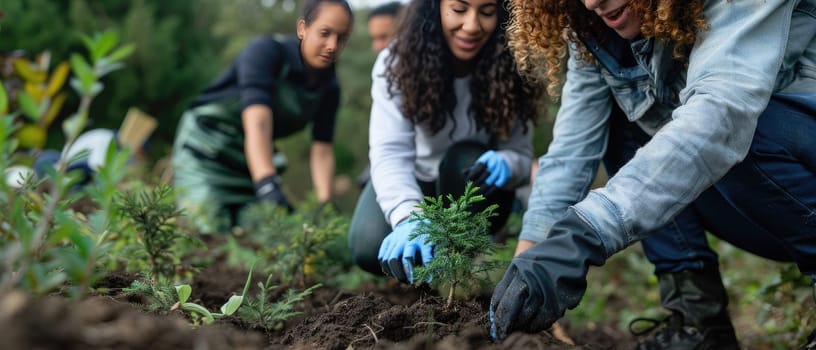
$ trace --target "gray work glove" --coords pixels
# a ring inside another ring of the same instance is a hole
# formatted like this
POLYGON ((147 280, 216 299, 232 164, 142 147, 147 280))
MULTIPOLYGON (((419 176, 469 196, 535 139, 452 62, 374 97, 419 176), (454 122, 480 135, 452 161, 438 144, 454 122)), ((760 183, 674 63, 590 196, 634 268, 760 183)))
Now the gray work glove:
POLYGON ((501 341, 514 331, 537 332, 547 329, 568 310, 578 305, 586 289, 586 275, 590 265, 601 266, 607 258, 606 251, 595 229, 579 216, 573 208, 569 208, 565 216, 554 224, 548 237, 543 241, 531 247, 514 258, 504 276, 494 290, 490 306, 491 337, 496 341, 501 341))
POLYGON ((294 210, 282 190, 282 183, 279 175, 269 175, 254 183, 254 187, 257 198, 261 201, 266 201, 271 202, 285 209, 291 214, 294 210))

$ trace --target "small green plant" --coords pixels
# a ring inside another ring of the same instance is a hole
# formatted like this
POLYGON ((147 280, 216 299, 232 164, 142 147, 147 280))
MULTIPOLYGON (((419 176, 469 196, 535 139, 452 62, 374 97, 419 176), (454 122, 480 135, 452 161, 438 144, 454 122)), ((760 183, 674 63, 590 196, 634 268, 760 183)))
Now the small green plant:
POLYGON ((175 223, 177 218, 182 215, 182 211, 177 208, 173 198, 172 189, 166 184, 161 184, 151 189, 145 189, 135 193, 126 193, 120 196, 117 202, 121 215, 134 224, 138 234, 138 242, 147 254, 151 270, 151 275, 155 278, 162 276, 173 276, 174 266, 179 262, 172 249, 178 240, 188 238, 177 227, 175 223))
POLYGON ((811 279, 801 273, 795 264, 785 264, 780 267, 777 275, 768 283, 760 287, 757 292, 763 305, 759 312, 757 320, 766 330, 770 335, 788 337, 787 341, 791 343, 804 343, 805 339, 813 329, 813 325, 816 321, 814 314, 814 301, 816 301, 816 290, 811 279), (787 304, 800 306, 791 308, 779 307, 787 304))
POLYGON ((427 235, 427 239, 434 247, 434 259, 426 266, 419 266, 415 271, 415 281, 429 281, 433 284, 440 285, 445 284, 449 286, 447 306, 452 304, 456 288, 460 286, 468 288, 474 286, 474 283, 481 283, 488 278, 487 273, 500 266, 500 262, 489 260, 477 261, 477 257, 494 253, 497 248, 489 236, 489 218, 496 215, 494 211, 498 206, 494 204, 479 212, 471 212, 472 205, 485 199, 483 195, 477 194, 478 188, 468 183, 462 196, 455 198, 450 193, 445 201, 443 197, 426 197, 424 202, 418 204, 421 210, 413 213, 410 220, 419 222, 417 229, 411 236, 427 235))
POLYGON ((267 332, 278 330, 282 327, 284 321, 302 313, 294 310, 294 304, 302 300, 311 294, 313 290, 322 286, 318 284, 299 292, 294 289, 289 289, 280 301, 269 303, 269 294, 277 288, 272 282, 274 275, 270 274, 265 283, 258 282, 259 292, 254 298, 249 298, 240 310, 241 318, 263 329, 267 332))
MULTIPOLYGON (((45 294, 62 287, 67 293, 79 298, 100 275, 96 265, 108 246, 106 239, 109 233, 110 206, 98 200, 117 191, 110 183, 97 183, 92 186, 100 211, 88 217, 72 210, 69 205, 87 193, 80 191, 72 191, 77 178, 65 172, 70 160, 60 160, 54 169, 49 169, 45 179, 35 180, 30 176, 17 179, 16 184, 3 181, 0 185, 0 230, 3 238, 0 242, 0 262, 3 266, 0 281, 0 295, 14 288, 22 287, 37 294, 45 294), (47 179, 50 189, 47 193, 41 189, 47 179)), ((66 119, 62 124, 68 148, 86 126, 91 102, 104 88, 99 79, 122 66, 121 61, 132 52, 133 47, 128 45, 118 48, 118 37, 112 32, 105 32, 92 37, 83 37, 83 42, 91 54, 90 61, 78 54, 71 55, 70 65, 73 76, 69 83, 80 96, 78 111, 66 119)), ((48 125, 59 95, 39 100, 31 96, 32 92, 38 95, 42 87, 17 96, 19 110, 11 111, 9 95, 0 81, 0 168, 4 171, 22 163, 17 148, 23 136, 15 132, 19 126, 12 123, 13 118, 21 113, 38 125, 48 125)), ((55 93, 67 77, 66 65, 62 65, 44 89, 55 93)), ((109 149, 107 154, 108 159, 121 158, 109 149)), ((106 171, 115 172, 120 170, 113 165, 106 171)), ((18 69, 24 66, 18 62, 18 69)), ((39 141, 30 143, 37 145, 39 141)))
POLYGON ((234 295, 229 298, 227 302, 220 307, 220 313, 211 312, 201 305, 187 301, 192 293, 192 287, 187 284, 178 285, 175 287, 178 299, 178 302, 171 307, 171 310, 180 309, 189 313, 193 318, 194 322, 199 319, 205 324, 212 324, 216 318, 233 315, 241 306, 248 292, 252 277, 254 266, 250 269, 243 291, 241 295, 234 295))
POLYGON ((264 269, 265 273, 275 274, 285 283, 295 282, 302 288, 314 281, 326 282, 334 274, 338 274, 343 266, 329 256, 333 253, 345 250, 345 235, 347 231, 347 219, 336 215, 327 215, 316 225, 311 222, 312 213, 297 212, 290 214, 270 204, 261 203, 247 208, 242 220, 242 228, 259 249, 258 254, 262 261, 268 261, 272 263, 264 269))
MULTIPOLYGON (((36 56, 36 60, 29 60, 24 57, 16 57, 11 60, 11 64, 22 88, 17 91, 12 90, 11 93, 17 97, 17 106, 22 118, 18 120, 20 126, 15 135, 19 141, 21 147, 31 149, 41 149, 45 144, 47 136, 47 130, 58 114, 66 99, 66 94, 62 89, 70 72, 71 66, 67 61, 59 63, 49 74, 51 63, 51 55, 48 50, 36 56)), ((0 113, 6 114, 7 108, 1 108, 0 113)))
POLYGON ((177 301, 177 292, 175 287, 165 278, 154 278, 146 274, 144 278, 133 281, 130 287, 124 288, 123 292, 130 294, 136 294, 144 296, 148 298, 148 302, 144 306, 148 311, 152 311, 166 310, 172 307, 177 301))

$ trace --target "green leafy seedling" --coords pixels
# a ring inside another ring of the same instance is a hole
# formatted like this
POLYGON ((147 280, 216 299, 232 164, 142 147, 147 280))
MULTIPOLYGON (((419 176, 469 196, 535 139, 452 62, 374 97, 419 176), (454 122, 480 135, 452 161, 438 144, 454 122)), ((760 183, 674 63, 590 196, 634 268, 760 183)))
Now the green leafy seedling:
POLYGON ((192 315, 196 315, 202 318, 204 324, 212 324, 215 319, 235 314, 241 306, 247 294, 250 287, 254 265, 253 265, 249 272, 243 291, 241 295, 232 295, 227 302, 220 307, 220 313, 215 313, 211 312, 201 305, 187 301, 192 293, 192 289, 190 285, 186 284, 179 285, 175 287, 179 301, 170 309, 180 308, 192 315))
MULTIPOLYGON (((41 296, 60 288, 77 299, 82 297, 102 274, 96 265, 108 249, 107 237, 111 226, 109 221, 98 219, 101 215, 82 215, 73 211, 70 205, 89 192, 85 189, 73 190, 78 178, 67 172, 68 161, 62 159, 51 169, 47 169, 45 177, 34 182, 30 181, 11 187, 4 181, 0 182, 0 263, 2 270, 0 274, 0 296, 16 288, 23 288, 41 296), (47 179, 49 186, 47 193, 40 189, 47 179)), ((103 33, 83 40, 89 52, 95 53, 89 60, 78 54, 72 56, 70 64, 60 65, 51 80, 43 78, 45 94, 17 94, 17 110, 12 111, 8 91, 0 88, 0 170, 17 164, 22 156, 17 150, 22 138, 14 132, 19 128, 12 121, 23 114, 32 122, 48 125, 62 103, 58 93, 71 70, 73 77, 71 83, 81 99, 77 111, 64 120, 65 148, 70 148, 87 123, 91 103, 104 87, 100 79, 122 65, 121 61, 132 51, 132 44, 112 52, 118 45, 118 36, 103 33), (42 95, 40 102, 34 95, 42 95)), ((99 202, 97 197, 92 196, 101 213, 108 213, 112 209, 108 203, 99 202)), ((97 193, 111 193, 115 191, 113 184, 98 186, 97 193)), ((17 61, 18 73, 31 66, 17 61)))

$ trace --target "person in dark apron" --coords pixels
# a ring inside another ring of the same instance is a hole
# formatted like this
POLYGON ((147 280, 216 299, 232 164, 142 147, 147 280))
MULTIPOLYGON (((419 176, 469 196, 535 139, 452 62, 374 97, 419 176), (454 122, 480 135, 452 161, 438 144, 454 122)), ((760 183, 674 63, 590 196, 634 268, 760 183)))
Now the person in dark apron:
POLYGON ((312 125, 312 141, 310 159, 311 177, 318 200, 325 203, 331 199, 334 162, 332 143, 340 92, 335 70, 335 62, 345 47, 352 29, 353 15, 347 2, 343 0, 314 0, 305 2, 296 35, 286 37, 266 36, 255 39, 242 51, 232 65, 195 99, 182 117, 177 131, 172 158, 174 184, 180 191, 178 203, 187 210, 195 225, 204 232, 216 232, 236 225, 242 208, 257 200, 271 202, 292 212, 293 208, 282 189, 279 168, 273 158, 281 159, 273 148, 274 140, 284 138, 312 125))

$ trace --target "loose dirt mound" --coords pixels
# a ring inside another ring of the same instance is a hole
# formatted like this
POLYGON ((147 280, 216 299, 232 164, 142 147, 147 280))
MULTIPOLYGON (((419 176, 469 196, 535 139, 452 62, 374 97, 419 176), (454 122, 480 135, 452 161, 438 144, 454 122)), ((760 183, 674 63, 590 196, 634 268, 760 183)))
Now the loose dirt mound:
POLYGON ((141 313, 128 304, 122 304, 105 297, 95 297, 79 302, 71 302, 64 298, 52 297, 34 301, 22 293, 12 293, 0 298, 0 348, 5 349, 149 349, 153 350, 188 349, 261 349, 268 345, 262 334, 244 332, 234 328, 215 326, 192 329, 187 321, 175 314, 158 316, 141 313))

